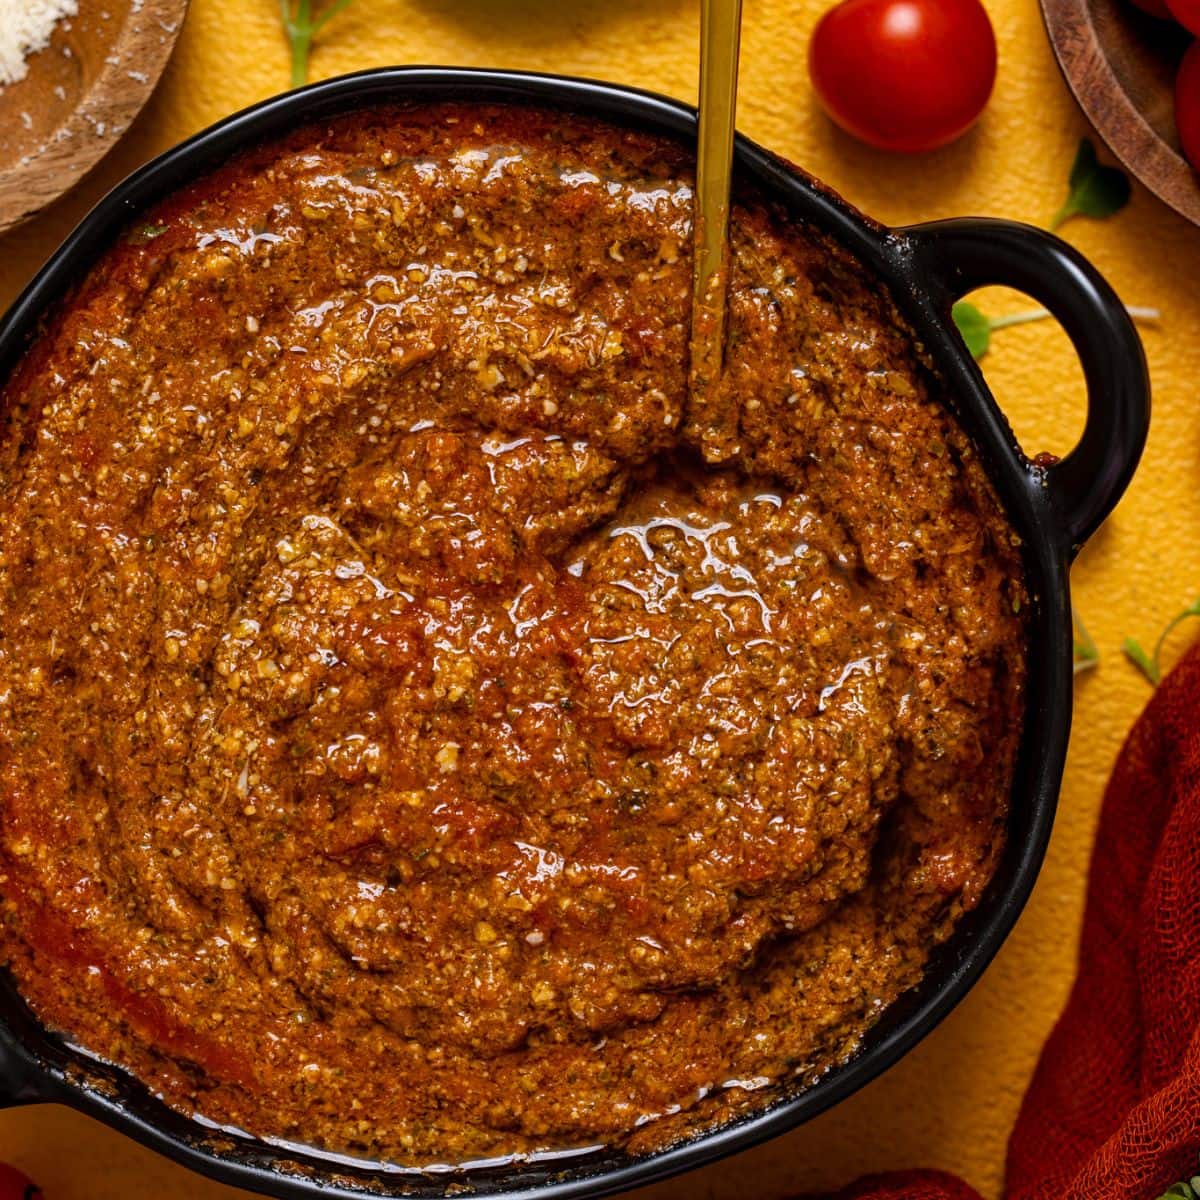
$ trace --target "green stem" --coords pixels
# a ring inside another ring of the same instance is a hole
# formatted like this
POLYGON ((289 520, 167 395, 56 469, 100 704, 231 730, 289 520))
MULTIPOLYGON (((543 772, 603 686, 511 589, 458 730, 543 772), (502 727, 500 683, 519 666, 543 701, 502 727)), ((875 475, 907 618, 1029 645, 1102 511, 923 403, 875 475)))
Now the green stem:
POLYGON ((1072 617, 1075 635, 1074 642, 1074 658, 1073 669, 1075 674, 1094 667, 1098 664, 1100 657, 1098 647, 1079 616, 1078 612, 1072 607, 1072 617))
POLYGON ((994 318, 989 318, 989 324, 992 330, 996 330, 1041 320, 1051 316, 1050 312, 1044 308, 1040 308, 994 318))
MULTIPOLYGON (((993 331, 1045 319, 1053 315, 1045 307, 1020 312, 1006 316, 988 318, 989 327, 993 331)), ((1133 320, 1156 321, 1161 318, 1161 312, 1157 308, 1141 306, 1126 306, 1126 312, 1133 320)))
POLYGON ((307 81, 313 31, 311 19, 311 0, 296 0, 295 14, 292 13, 291 0, 280 0, 282 21, 284 32, 289 42, 291 55, 291 87, 299 87, 307 81))
POLYGON ((352 0, 335 0, 314 17, 312 6, 313 0, 295 0, 294 16, 292 9, 293 0, 280 0, 282 25, 290 46, 291 58, 291 87, 300 87, 308 80, 313 39, 329 21, 348 7, 352 0))
POLYGON ((1154 687, 1160 682, 1160 671, 1151 657, 1147 654, 1136 640, 1130 637, 1126 637, 1123 642, 1122 649, 1127 658, 1141 671, 1154 687))
POLYGON ((1177 627, 1189 618, 1200 618, 1200 599, 1197 599, 1168 622, 1161 632, 1154 646, 1152 654, 1147 654, 1136 640, 1126 637, 1123 647, 1124 652, 1143 672, 1154 686, 1159 683, 1162 675, 1161 658, 1165 643, 1177 627))
POLYGON ((326 23, 349 6, 352 0, 335 0, 312 22, 312 33, 316 33, 322 29, 326 23))
POLYGON ((1168 623, 1161 633, 1155 645, 1152 660, 1154 665, 1156 678, 1155 683, 1159 682, 1161 678, 1161 653, 1170 634, 1181 624, 1188 619, 1197 615, 1192 609, 1186 609, 1168 623))
POLYGON ((309 62, 311 47, 311 30, 302 30, 296 29, 291 36, 291 85, 294 89, 307 83, 309 62))
POLYGON ((1053 231, 1057 231, 1060 226, 1077 213, 1078 210, 1074 207, 1073 201, 1069 198, 1054 215, 1051 219, 1049 228, 1053 231))

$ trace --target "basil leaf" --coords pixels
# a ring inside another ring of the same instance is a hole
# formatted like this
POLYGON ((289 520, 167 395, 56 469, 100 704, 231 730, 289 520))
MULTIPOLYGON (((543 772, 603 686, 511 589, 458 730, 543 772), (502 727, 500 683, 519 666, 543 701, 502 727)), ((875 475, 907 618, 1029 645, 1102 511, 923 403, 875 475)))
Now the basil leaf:
POLYGON ((168 225, 157 225, 146 223, 137 227, 130 232, 126 239, 129 244, 136 245, 143 245, 157 238, 167 231, 168 225))
POLYGON ((981 359, 989 349, 992 328, 990 320, 974 305, 964 300, 953 304, 951 316, 967 348, 975 359, 981 359))
POLYGON ((1120 168, 1102 165, 1098 159, 1091 139, 1083 138, 1080 143, 1069 177, 1069 189, 1067 198, 1050 223, 1051 230, 1056 230, 1071 217, 1082 215, 1097 219, 1102 219, 1113 215, 1125 207, 1131 197, 1131 185, 1129 179, 1120 168))
POLYGON ((1195 1195, 1191 1187, 1186 1183, 1181 1182, 1172 1185, 1167 1190, 1158 1200, 1195 1200, 1195 1195))

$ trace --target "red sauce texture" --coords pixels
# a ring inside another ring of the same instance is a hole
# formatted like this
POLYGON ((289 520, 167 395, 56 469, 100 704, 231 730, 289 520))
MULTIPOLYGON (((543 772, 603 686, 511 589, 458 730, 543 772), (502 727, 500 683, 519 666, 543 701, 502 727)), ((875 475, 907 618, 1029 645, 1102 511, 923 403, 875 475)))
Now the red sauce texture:
POLYGON ((1023 700, 1026 596, 1017 539, 890 296, 838 245, 750 196, 733 211, 727 361, 712 408, 689 413, 687 387, 692 182, 683 147, 556 112, 453 106, 376 110, 311 127, 240 157, 147 214, 91 268, 3 388, 0 475, 0 951, 41 1019, 132 1072, 177 1108, 262 1134, 416 1164, 609 1142, 644 1151, 718 1122, 845 1059, 988 885, 1001 847, 1023 700))

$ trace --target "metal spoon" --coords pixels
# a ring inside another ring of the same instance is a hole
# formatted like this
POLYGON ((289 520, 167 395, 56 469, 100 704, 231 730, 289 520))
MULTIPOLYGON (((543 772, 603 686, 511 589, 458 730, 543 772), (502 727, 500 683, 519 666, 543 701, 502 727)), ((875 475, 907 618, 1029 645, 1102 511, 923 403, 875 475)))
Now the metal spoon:
POLYGON ((721 398, 719 385, 723 364, 726 297, 729 265, 728 228, 742 0, 702 0, 697 178, 694 211, 694 266, 690 372, 687 429, 698 440, 706 461, 721 462, 736 453, 737 421, 728 401, 721 398))

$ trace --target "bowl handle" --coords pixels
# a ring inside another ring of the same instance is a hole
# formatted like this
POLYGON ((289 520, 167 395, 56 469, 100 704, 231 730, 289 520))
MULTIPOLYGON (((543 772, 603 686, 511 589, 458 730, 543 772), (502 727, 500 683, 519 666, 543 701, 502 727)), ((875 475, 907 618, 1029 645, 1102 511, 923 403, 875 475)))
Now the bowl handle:
POLYGON ((951 303, 982 285, 1003 285, 1021 290, 1045 306, 1067 331, 1081 363, 1087 386, 1086 426, 1077 445, 1065 458, 1050 465, 1030 465, 1043 481, 1072 557, 1109 514, 1130 481, 1144 447, 1149 425, 1150 387, 1140 338, 1118 296, 1094 267, 1068 243, 1035 227, 997 219, 973 218, 932 222, 898 231, 901 242, 913 256, 920 276, 942 294, 935 297, 948 324, 951 303))

